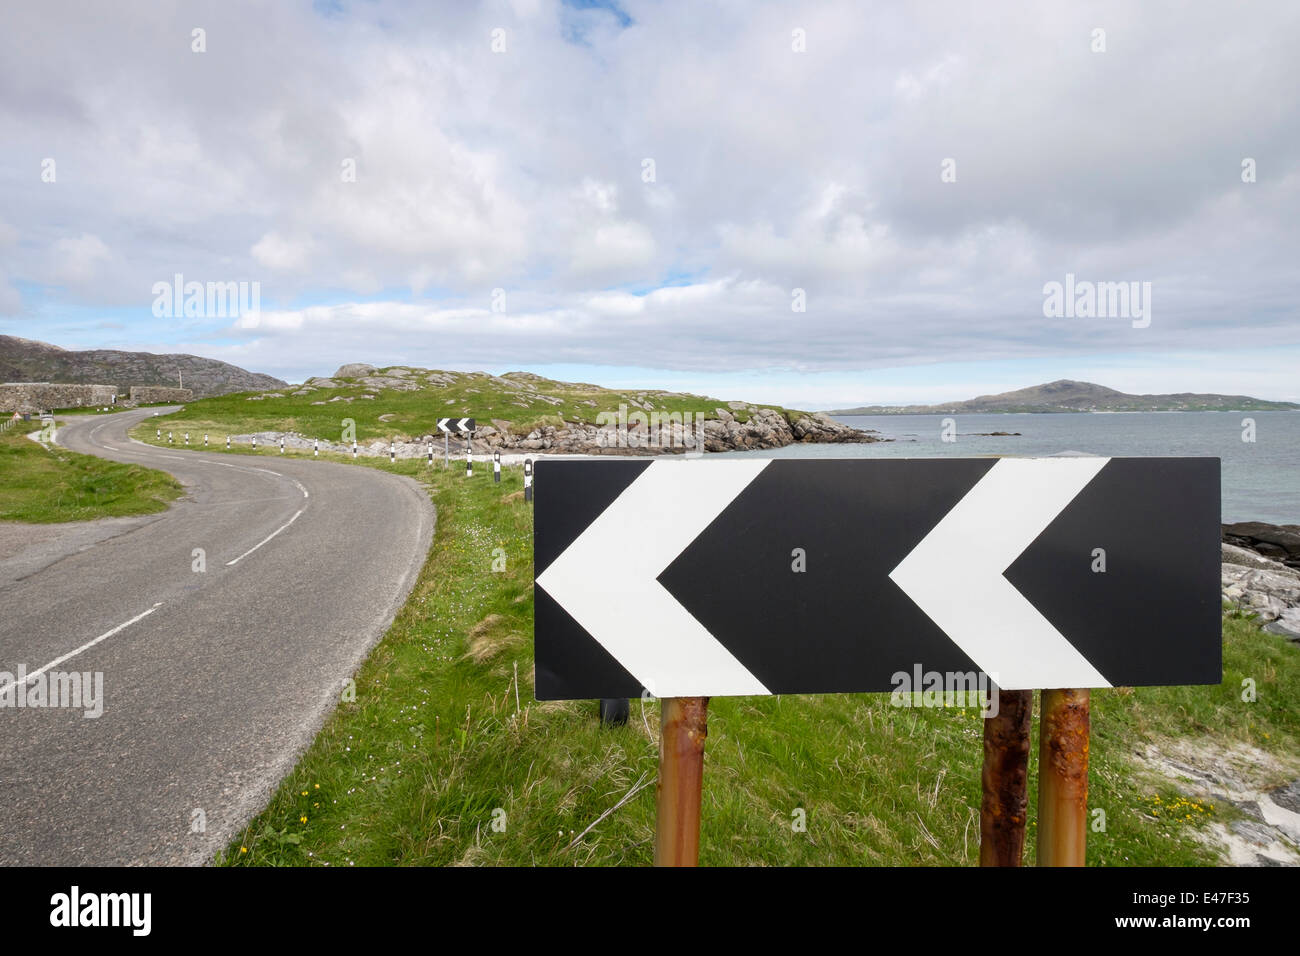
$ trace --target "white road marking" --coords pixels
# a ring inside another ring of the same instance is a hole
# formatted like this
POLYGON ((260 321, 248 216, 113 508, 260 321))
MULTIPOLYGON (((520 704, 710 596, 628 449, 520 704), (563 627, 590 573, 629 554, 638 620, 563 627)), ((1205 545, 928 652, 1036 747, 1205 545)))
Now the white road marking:
MULTIPOLYGON (((304 499, 309 499, 310 493, 302 483, 283 474, 269 469, 252 466, 248 467, 199 457, 158 455, 162 458, 180 461, 197 461, 218 466, 231 468, 247 473, 259 472, 289 481, 301 492, 304 499)), ((287 529, 303 514, 305 509, 300 509, 291 519, 248 551, 231 561, 225 566, 233 566, 259 549, 287 529)), ((130 437, 131 441, 152 449, 156 447, 130 437)), ((92 438, 94 432, 109 423, 105 422, 92 430, 92 438)))
MULTIPOLYGON (((72 651, 57 658, 35 671, 29 673, 25 676, 24 683, 29 682, 38 677, 50 669, 80 654, 90 648, 119 633, 135 623, 150 615, 162 606, 163 602, 158 602, 149 609, 86 643, 72 651)), ((14 680, 0 688, 0 696, 18 684, 18 680, 14 680)))
POLYGON ((262 547, 289 527, 303 514, 305 509, 300 509, 291 519, 248 551, 231 561, 227 562, 227 566, 233 566, 262 547))

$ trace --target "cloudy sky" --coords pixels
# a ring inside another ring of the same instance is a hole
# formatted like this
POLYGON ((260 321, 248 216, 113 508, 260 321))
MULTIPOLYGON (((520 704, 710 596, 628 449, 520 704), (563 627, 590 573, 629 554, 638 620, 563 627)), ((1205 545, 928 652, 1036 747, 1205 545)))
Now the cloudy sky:
POLYGON ((562 2, 69 2, 45 0, 0 9, 0 331, 65 346, 195 352, 296 381, 352 361, 500 372, 519 368, 610 385, 670 387, 805 407, 955 399, 1069 376, 1132 391, 1221 391, 1300 401, 1300 55, 1300 4, 1278 2, 956 3, 562 2), (1045 316, 1045 283, 1077 281, 1151 283, 1150 319, 1045 316), (257 282, 260 311, 228 316, 156 310, 155 285, 257 282))

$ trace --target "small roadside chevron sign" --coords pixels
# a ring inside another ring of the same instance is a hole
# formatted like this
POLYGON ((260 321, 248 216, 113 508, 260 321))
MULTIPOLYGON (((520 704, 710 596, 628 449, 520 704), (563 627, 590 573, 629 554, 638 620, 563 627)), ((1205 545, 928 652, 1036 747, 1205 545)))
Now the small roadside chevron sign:
POLYGON ((472 418, 441 418, 437 420, 437 427, 443 432, 448 434, 453 433, 469 433, 476 430, 476 421, 472 418))
POLYGON ((540 700, 652 696, 673 697, 890 691, 901 671, 983 673, 1001 689, 1207 684, 1221 681, 1220 472, 1219 459, 1062 457, 987 459, 784 459, 539 461, 534 548, 536 697, 540 700))

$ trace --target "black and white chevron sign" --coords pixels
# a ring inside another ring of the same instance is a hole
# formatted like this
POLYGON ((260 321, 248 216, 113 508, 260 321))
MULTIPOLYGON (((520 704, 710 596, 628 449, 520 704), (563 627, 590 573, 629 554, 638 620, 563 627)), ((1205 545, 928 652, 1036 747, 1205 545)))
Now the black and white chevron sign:
POLYGON ((898 672, 982 672, 1003 689, 1218 683, 1221 679, 1219 459, 1089 458, 539 461, 535 533, 535 692, 539 700, 632 697, 647 691, 656 697, 889 691, 898 672))
POLYGON ((469 433, 476 430, 476 421, 472 418, 462 418, 458 419, 444 418, 437 419, 437 427, 445 433, 469 433))

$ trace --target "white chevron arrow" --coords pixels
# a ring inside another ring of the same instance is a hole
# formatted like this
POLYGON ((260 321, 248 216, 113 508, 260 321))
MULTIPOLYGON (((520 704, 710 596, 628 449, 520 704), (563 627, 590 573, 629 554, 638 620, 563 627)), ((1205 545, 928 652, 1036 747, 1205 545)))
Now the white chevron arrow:
POLYGON ((712 462, 652 462, 535 581, 542 587, 650 693, 657 697, 768 695, 770 691, 655 579, 665 570, 771 461, 728 460, 712 462))
POLYGON ((1110 687, 1109 681, 1004 577, 1004 572, 1105 466, 1109 458, 1000 459, 889 575, 892 580, 1002 689, 1110 687))
POLYGON ((449 433, 454 430, 462 433, 468 431, 467 424, 470 420, 469 418, 453 419, 444 419, 437 419, 437 427, 444 432, 449 433))

